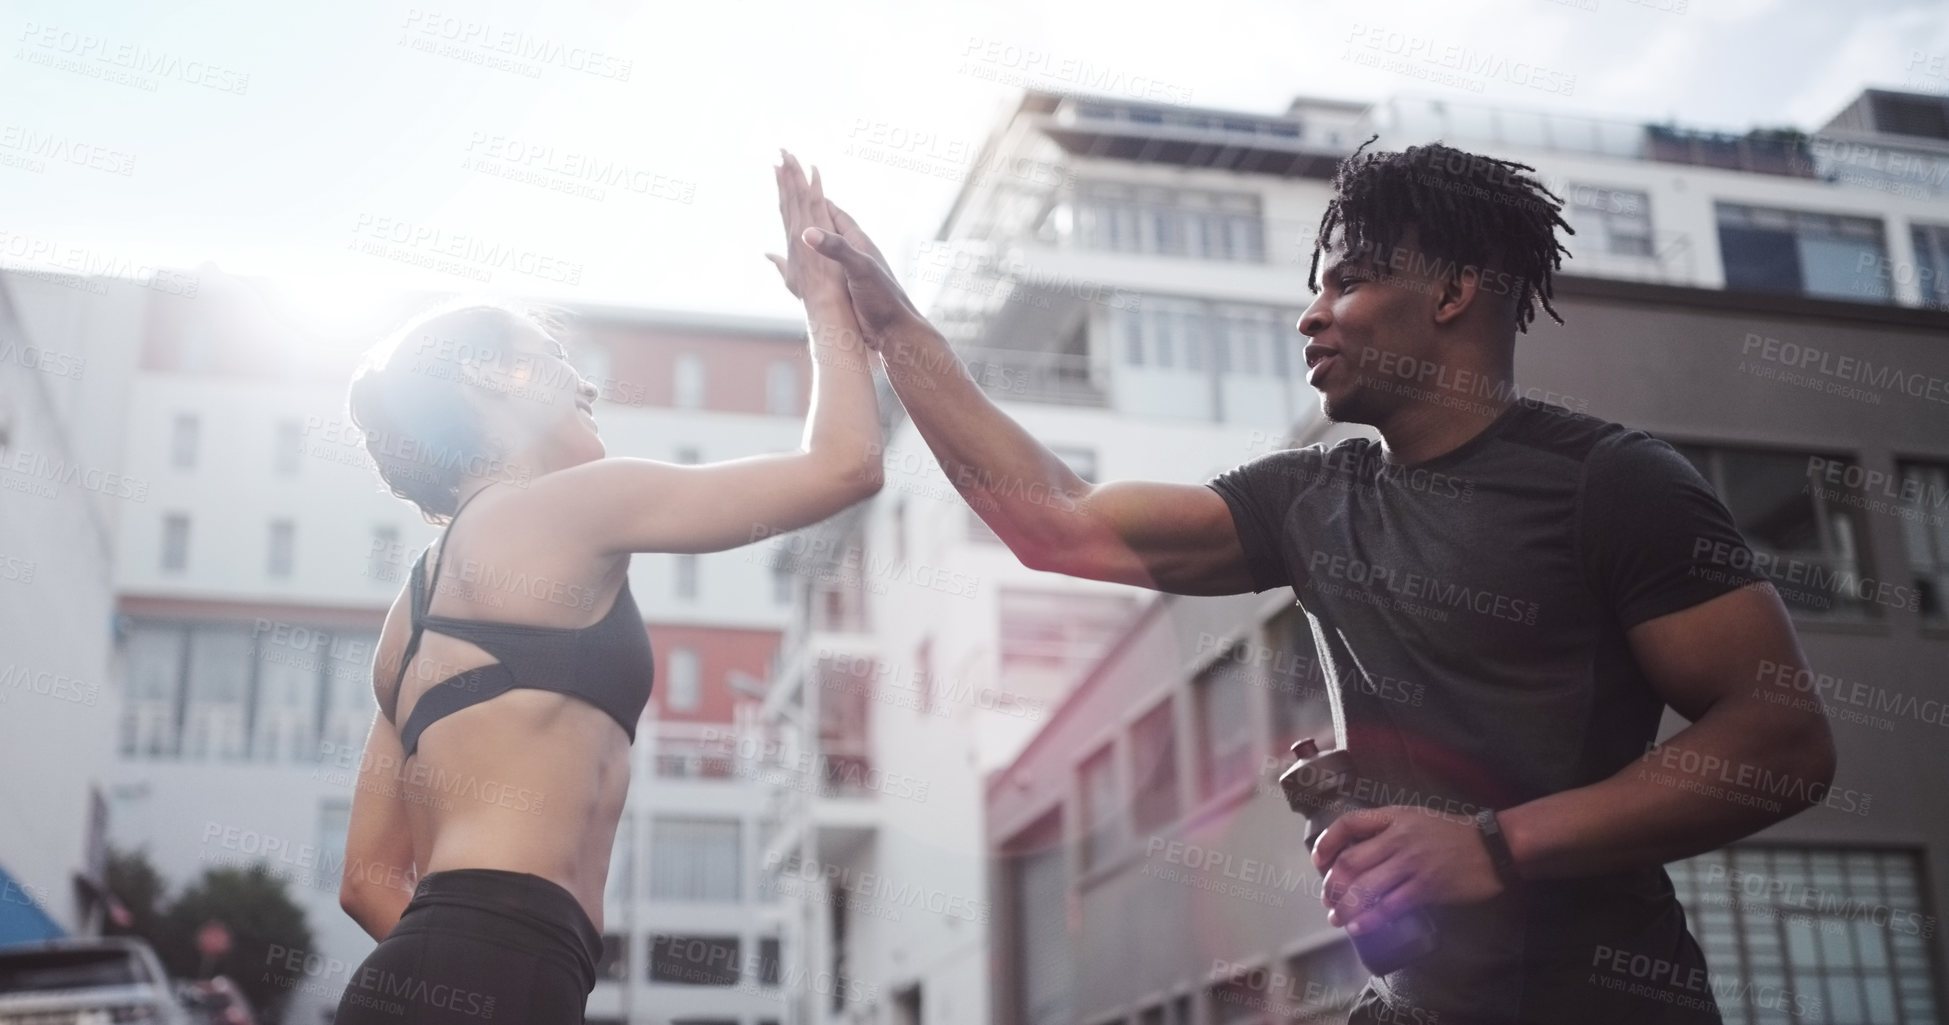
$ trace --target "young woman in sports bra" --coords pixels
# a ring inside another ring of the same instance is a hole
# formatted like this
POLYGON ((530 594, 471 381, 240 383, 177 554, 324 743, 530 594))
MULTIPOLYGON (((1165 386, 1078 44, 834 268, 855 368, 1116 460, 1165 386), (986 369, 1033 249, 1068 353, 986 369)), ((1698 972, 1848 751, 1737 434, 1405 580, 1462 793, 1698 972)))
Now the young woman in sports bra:
POLYGON ((351 813, 340 905, 380 944, 351 975, 335 1019, 338 1025, 458 1022, 580 1023, 600 957, 604 882, 629 780, 629 749, 652 683, 651 649, 626 579, 635 552, 702 553, 739 547, 756 535, 815 524, 878 491, 880 427, 868 352, 861 344, 839 265, 813 255, 802 237, 809 228, 833 230, 820 185, 787 153, 776 171, 788 251, 774 261, 806 307, 813 364, 811 408, 799 450, 700 466, 607 456, 592 414, 597 389, 574 371, 548 325, 517 310, 488 306, 454 307, 423 316, 377 348, 351 384, 349 407, 389 488, 447 529, 417 564, 386 618, 372 672, 379 715, 366 745, 351 813))

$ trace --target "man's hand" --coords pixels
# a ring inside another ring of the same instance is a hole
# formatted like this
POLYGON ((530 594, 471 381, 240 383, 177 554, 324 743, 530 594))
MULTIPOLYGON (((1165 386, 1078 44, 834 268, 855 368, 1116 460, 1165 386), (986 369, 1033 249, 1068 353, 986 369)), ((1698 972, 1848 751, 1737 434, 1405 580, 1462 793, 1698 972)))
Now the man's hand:
POLYGON ((1472 820, 1408 805, 1350 811, 1320 835, 1312 853, 1315 867, 1326 872, 1321 896, 1331 925, 1346 927, 1350 935, 1362 935, 1414 908, 1429 905, 1473 903, 1494 897, 1505 891, 1483 839, 1472 820))
POLYGON ((809 232, 809 240, 816 251, 842 269, 855 316, 870 346, 878 348, 886 337, 898 328, 926 325, 925 319, 895 279, 883 255, 851 216, 829 200, 825 202, 837 232, 821 231, 809 232))

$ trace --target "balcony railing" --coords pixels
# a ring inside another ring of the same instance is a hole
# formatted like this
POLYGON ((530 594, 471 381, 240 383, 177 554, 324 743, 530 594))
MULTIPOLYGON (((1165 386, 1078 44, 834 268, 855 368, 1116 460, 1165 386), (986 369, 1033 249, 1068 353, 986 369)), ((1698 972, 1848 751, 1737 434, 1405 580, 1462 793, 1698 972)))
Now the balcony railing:
POLYGON ((994 398, 1078 406, 1107 407, 1110 396, 1092 378, 1090 357, 1085 354, 969 347, 958 350, 974 380, 994 398))
POLYGON ((1558 152, 1724 168, 1732 171, 1814 178, 1814 164, 1806 136, 1793 130, 1758 130, 1737 134, 1537 111, 1512 110, 1444 99, 1398 98, 1374 109, 1377 126, 1411 136, 1475 141, 1558 152))

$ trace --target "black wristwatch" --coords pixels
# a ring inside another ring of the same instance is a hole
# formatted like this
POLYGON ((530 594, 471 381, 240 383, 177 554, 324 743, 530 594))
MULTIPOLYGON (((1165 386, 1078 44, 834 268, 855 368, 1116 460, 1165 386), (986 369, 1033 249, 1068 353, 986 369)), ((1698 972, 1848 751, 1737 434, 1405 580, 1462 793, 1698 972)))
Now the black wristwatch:
POLYGON ((1474 821, 1497 873, 1507 890, 1516 890, 1523 881, 1518 873, 1515 859, 1494 811, 1490 809, 1484 809, 1475 814, 1474 821))

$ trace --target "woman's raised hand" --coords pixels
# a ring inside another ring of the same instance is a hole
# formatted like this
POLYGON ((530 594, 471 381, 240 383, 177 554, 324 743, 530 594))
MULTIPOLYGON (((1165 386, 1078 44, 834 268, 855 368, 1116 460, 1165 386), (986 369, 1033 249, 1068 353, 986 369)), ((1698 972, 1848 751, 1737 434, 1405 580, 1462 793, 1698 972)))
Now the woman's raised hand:
POLYGON ((814 306, 830 309, 830 303, 848 303, 844 273, 838 266, 816 254, 804 237, 808 228, 817 228, 828 234, 837 231, 832 215, 824 197, 818 171, 814 167, 809 178, 795 157, 781 148, 781 162, 774 169, 778 189, 780 214, 786 236, 785 255, 766 254, 779 271, 789 292, 808 304, 808 312, 814 312, 814 306))

